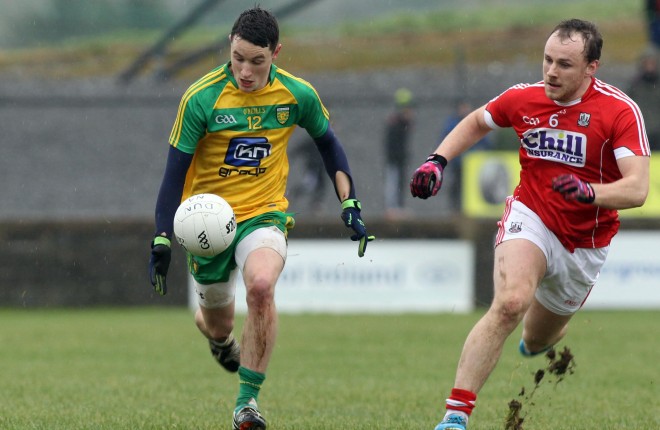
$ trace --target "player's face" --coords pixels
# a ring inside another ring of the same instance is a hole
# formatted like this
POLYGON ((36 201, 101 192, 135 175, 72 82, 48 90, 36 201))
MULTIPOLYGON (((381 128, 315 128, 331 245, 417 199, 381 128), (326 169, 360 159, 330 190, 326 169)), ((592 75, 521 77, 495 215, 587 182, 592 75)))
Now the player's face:
POLYGON ((583 38, 579 35, 574 35, 570 38, 562 39, 554 32, 549 38, 545 47, 543 67, 543 74, 546 97, 556 101, 566 103, 579 99, 588 88, 598 65, 598 61, 587 63, 584 53, 585 46, 583 38))
POLYGON ((277 56, 281 47, 281 44, 277 46, 273 53, 268 47, 261 47, 253 44, 245 40, 238 36, 234 36, 231 40, 231 70, 238 85, 240 90, 247 92, 252 92, 262 89, 268 82, 271 66, 274 60, 277 56))

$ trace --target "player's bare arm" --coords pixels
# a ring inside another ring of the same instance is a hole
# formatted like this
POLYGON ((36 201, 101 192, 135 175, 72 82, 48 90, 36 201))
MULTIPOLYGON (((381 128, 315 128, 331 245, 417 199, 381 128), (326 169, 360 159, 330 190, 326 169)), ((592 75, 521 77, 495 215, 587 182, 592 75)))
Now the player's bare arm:
POLYGON ((489 132, 492 130, 486 123, 484 119, 485 105, 478 108, 466 116, 443 140, 434 153, 441 155, 448 161, 458 156, 466 151, 480 140, 489 132))
POLYGON ((619 180, 606 184, 600 184, 592 183, 595 195, 595 199, 593 204, 610 209, 625 209, 639 207, 643 205, 647 197, 649 189, 649 164, 650 157, 642 156, 631 156, 618 159, 617 162, 620 171, 623 177, 619 180))
POLYGON ((485 105, 469 114, 453 128, 436 149, 414 173, 410 183, 411 196, 425 199, 436 195, 442 184, 443 178, 443 171, 449 161, 463 153, 473 146, 491 130, 484 117, 485 105))
POLYGON ((335 175, 335 183, 336 191, 340 201, 344 201, 350 197, 351 181, 349 177, 346 173, 341 171, 337 171, 335 175))

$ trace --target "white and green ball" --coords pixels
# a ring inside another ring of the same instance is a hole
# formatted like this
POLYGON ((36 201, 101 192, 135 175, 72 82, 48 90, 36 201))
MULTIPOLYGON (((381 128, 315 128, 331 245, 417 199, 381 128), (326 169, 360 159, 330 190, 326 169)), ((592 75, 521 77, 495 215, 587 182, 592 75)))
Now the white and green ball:
POLYGON ((190 253, 196 256, 210 257, 220 254, 230 246, 236 233, 236 218, 232 207, 222 198, 214 194, 196 194, 183 201, 175 213, 173 229, 177 242, 190 253))

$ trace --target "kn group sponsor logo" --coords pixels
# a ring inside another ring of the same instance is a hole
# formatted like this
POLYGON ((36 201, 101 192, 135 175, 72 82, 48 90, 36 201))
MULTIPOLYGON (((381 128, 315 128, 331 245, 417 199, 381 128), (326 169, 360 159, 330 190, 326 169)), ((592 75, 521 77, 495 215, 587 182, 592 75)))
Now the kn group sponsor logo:
POLYGON ((272 146, 265 137, 240 137, 234 138, 230 141, 224 163, 234 168, 221 167, 218 174, 222 177, 227 177, 233 174, 258 176, 266 172, 267 168, 261 167, 261 160, 270 156, 271 152, 272 146))
POLYGON ((524 133, 521 143, 528 156, 535 158, 539 158, 557 162, 577 167, 584 167, 586 156, 587 138, 584 134, 571 131, 560 130, 551 128, 536 128, 531 129, 524 133))

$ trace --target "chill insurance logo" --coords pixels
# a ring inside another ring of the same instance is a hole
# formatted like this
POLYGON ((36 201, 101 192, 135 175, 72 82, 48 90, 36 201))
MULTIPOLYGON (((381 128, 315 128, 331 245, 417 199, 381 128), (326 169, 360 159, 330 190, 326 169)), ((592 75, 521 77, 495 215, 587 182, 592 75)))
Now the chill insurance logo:
POLYGON ((569 131, 552 129, 548 128, 538 128, 529 130, 525 132, 521 141, 523 147, 526 151, 528 156, 535 158, 540 158, 565 164, 578 167, 584 167, 586 158, 587 138, 585 134, 569 131))

